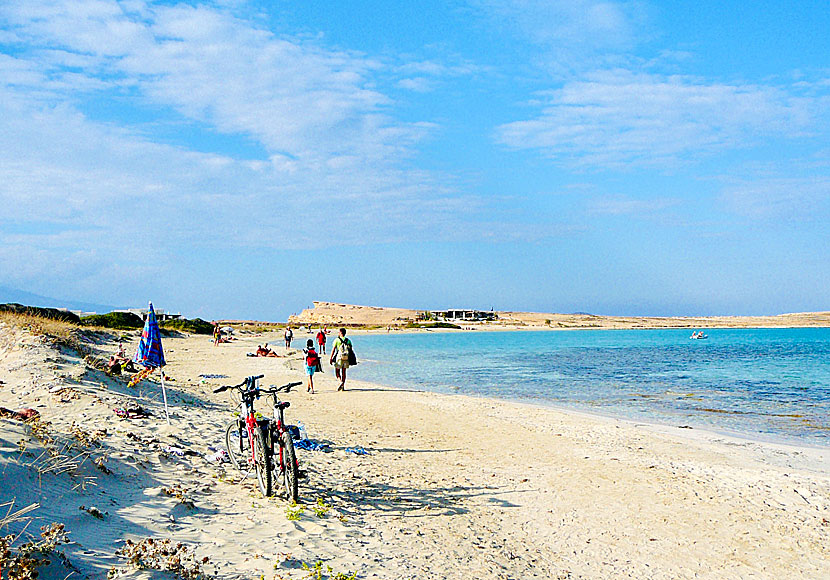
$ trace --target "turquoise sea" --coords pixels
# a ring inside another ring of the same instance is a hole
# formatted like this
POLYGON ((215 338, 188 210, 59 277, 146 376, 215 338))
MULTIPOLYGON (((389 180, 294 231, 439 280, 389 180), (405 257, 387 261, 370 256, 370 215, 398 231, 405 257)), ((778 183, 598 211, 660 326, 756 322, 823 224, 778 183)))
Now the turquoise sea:
POLYGON ((357 336, 353 338, 360 363, 353 373, 354 378, 398 387, 505 399, 537 404, 562 406, 620 417, 679 426, 702 427, 756 438, 791 441, 802 444, 830 446, 830 328, 810 329, 708 329, 706 340, 690 340, 691 330, 593 330, 518 332, 425 333, 357 336))

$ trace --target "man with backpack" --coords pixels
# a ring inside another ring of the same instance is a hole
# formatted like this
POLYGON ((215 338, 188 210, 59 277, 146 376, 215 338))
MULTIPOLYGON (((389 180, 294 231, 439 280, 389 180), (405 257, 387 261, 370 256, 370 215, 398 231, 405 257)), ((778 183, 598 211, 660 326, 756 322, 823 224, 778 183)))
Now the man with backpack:
POLYGON ((346 336, 346 328, 340 328, 339 335, 334 341, 329 362, 335 366, 335 373, 337 377, 341 381, 337 391, 345 390, 346 371, 351 364, 356 364, 356 359, 351 341, 346 336))

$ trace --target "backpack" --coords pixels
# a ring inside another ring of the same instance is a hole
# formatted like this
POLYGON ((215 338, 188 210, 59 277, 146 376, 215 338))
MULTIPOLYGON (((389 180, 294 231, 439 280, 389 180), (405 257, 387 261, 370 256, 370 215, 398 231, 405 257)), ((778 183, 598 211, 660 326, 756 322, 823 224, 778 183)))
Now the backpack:
POLYGON ((351 350, 351 344, 348 338, 340 339, 336 347, 338 350, 338 354, 339 358, 344 359, 349 358, 351 350))
POLYGON ((307 351, 306 358, 306 365, 310 367, 317 367, 320 361, 319 356, 313 348, 312 348, 307 351))

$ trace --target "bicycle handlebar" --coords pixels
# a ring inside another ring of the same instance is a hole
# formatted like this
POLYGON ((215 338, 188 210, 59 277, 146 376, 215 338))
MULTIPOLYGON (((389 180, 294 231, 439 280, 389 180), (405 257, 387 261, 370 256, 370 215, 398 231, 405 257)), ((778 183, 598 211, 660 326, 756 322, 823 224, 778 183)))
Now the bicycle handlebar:
POLYGON ((303 383, 299 381, 295 382, 288 383, 279 387, 271 389, 263 389, 262 392, 265 393, 276 393, 282 391, 289 392, 293 387, 298 386, 303 383))
MULTIPOLYGON (((225 385, 219 387, 212 392, 217 393, 223 392, 229 389, 241 389, 245 385, 250 384, 252 387, 256 380, 258 380, 264 377, 264 375, 259 375, 246 378, 244 381, 237 385, 225 385)), ((292 382, 273 389, 257 389, 258 394, 273 394, 281 391, 290 392, 291 388, 301 385, 303 382, 292 382)))

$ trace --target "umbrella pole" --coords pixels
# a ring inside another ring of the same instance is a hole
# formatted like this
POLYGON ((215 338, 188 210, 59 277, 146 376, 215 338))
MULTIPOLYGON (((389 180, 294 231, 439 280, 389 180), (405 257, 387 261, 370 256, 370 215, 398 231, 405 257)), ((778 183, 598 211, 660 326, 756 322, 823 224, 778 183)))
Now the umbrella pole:
POLYGON ((165 411, 167 423, 168 425, 172 424, 170 422, 168 406, 164 381, 164 373, 161 369, 161 384, 162 388, 165 411))

